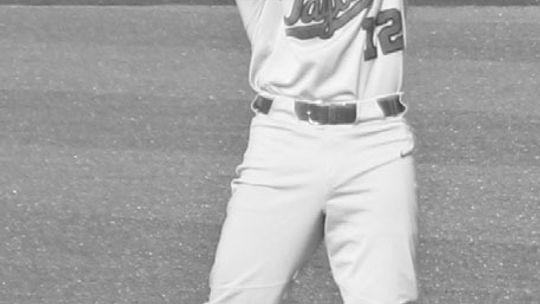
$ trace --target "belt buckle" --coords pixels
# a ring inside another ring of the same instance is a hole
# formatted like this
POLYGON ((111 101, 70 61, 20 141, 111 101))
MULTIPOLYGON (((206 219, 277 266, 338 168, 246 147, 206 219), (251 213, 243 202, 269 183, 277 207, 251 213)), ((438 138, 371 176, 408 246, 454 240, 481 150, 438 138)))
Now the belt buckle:
POLYGON ((309 106, 306 112, 307 118, 308 123, 312 125, 321 125, 321 122, 318 121, 313 119, 312 115, 313 113, 312 109, 309 106))
MULTIPOLYGON (((320 113, 315 113, 318 112, 316 107, 319 105, 315 104, 301 100, 294 100, 297 105, 304 105, 306 108, 305 112, 306 120, 309 124, 314 125, 321 125, 322 123, 320 120, 320 113)), ((296 110, 296 105, 295 107, 296 110)))
POLYGON ((307 121, 312 125, 329 125, 336 124, 337 113, 339 105, 329 104, 311 104, 306 112, 307 117, 307 121), (312 107, 313 108, 317 109, 318 115, 316 118, 313 117, 314 111, 312 111, 312 107))

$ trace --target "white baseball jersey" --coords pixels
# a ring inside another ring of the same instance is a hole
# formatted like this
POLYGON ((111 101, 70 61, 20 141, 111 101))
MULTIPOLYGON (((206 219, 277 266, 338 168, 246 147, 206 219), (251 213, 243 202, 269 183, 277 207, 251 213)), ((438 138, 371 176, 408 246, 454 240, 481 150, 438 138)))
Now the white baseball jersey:
POLYGON ((252 47, 252 55, 250 69, 250 83, 253 89, 260 94, 267 97, 284 96, 305 100, 327 102, 361 100, 400 92, 402 86, 403 52, 405 45, 404 0, 236 0, 252 47))

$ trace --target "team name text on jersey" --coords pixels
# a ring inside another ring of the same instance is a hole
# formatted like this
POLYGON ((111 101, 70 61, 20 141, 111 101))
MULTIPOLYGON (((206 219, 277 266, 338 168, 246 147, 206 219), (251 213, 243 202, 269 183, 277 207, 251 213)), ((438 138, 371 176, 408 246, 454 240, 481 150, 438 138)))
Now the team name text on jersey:
POLYGON ((286 31, 287 35, 298 39, 305 40, 315 38, 328 39, 332 37, 336 31, 344 26, 355 17, 359 15, 363 10, 370 7, 374 0, 294 0, 293 6, 290 15, 284 18, 285 25, 290 26, 286 31))

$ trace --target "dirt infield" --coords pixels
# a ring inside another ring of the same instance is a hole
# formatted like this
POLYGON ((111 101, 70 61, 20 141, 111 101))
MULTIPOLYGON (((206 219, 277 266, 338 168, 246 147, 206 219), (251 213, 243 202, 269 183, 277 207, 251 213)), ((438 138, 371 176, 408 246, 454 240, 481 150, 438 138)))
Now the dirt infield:
MULTIPOLYGON (((75 303, 160 303, 203 304, 208 291, 207 278, 229 192, 229 184, 246 145, 252 94, 247 82, 249 47, 235 8, 194 6, 154 7, 0 7, 0 197, 0 304, 75 303)), ((423 304, 540 304, 539 248, 540 240, 540 165, 540 117, 539 56, 540 8, 501 7, 449 8, 413 7, 409 11, 405 101, 409 104, 408 118, 415 130, 421 224, 420 231, 419 265, 423 304)), ((341 304, 322 247, 296 280, 289 304, 341 304)))
MULTIPOLYGON (((19 5, 154 5, 175 4, 198 5, 233 5, 235 0, 150 0, 66 0, 0 0, 0 5, 4 4, 19 5)), ((540 5, 540 0, 408 0, 408 4, 415 5, 440 6, 454 6, 469 5, 492 6, 512 6, 535 5, 540 5)))

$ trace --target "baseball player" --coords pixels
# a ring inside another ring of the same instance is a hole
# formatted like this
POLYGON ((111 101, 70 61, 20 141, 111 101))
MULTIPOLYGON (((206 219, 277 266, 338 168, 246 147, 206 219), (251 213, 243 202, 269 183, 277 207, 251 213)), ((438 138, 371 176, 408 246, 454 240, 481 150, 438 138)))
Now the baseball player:
POLYGON ((413 303, 418 298, 415 268, 416 218, 416 188, 412 156, 413 136, 403 116, 405 109, 402 99, 403 54, 405 46, 404 0, 236 0, 252 48, 249 81, 256 94, 251 106, 255 114, 250 126, 249 143, 232 185, 232 193, 211 273, 209 304, 282 304, 291 282, 301 267, 321 242, 325 246, 334 278, 345 304, 396 304, 413 303))

